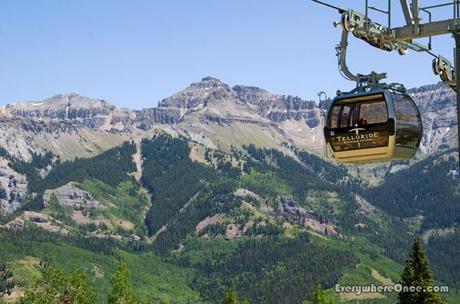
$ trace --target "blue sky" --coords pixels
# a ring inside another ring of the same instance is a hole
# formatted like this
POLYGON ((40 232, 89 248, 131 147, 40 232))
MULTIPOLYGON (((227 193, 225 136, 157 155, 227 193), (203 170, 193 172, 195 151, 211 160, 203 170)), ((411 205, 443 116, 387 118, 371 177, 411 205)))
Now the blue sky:
MULTIPOLYGON (((340 17, 335 11, 315 4, 308 0, 193 0, 141 1, 95 0, 1 0, 0 5, 0 105, 16 101, 40 100, 59 93, 77 92, 82 95, 105 99, 118 106, 137 108, 155 106, 158 101, 209 75, 214 76, 231 85, 242 84, 259 86, 274 93, 295 95, 315 100, 317 91, 326 91, 331 97, 337 89, 351 89, 353 85, 338 74, 334 47, 340 39, 340 31, 332 27, 332 22, 340 17)), ((401 82, 410 87, 437 82, 438 78, 431 73, 431 57, 423 53, 411 53, 403 57, 375 49, 352 37, 349 54, 349 65, 352 70, 362 73, 372 70, 389 73, 389 82, 401 82)), ((453 39, 448 37, 434 38, 434 52, 452 58, 453 39)), ((364 1, 347 1, 347 4, 359 9, 364 1)), ((393 23, 401 23, 402 19, 396 14, 393 23)), ((439 3, 421 0, 422 4, 439 3)), ((341 5, 346 1, 329 1, 341 5)), ((399 8, 398 1, 393 1, 395 8, 399 8)))

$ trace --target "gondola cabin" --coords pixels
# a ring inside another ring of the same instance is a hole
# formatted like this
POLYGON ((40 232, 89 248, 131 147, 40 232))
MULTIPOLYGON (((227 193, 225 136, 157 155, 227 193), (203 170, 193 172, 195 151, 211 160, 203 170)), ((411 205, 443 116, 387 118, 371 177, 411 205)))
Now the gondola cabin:
POLYGON ((387 86, 379 85, 379 87, 366 88, 338 95, 333 101, 328 113, 324 131, 328 152, 336 161, 344 163, 362 163, 411 159, 416 153, 422 137, 422 123, 419 111, 411 97, 402 89, 397 89, 387 86))

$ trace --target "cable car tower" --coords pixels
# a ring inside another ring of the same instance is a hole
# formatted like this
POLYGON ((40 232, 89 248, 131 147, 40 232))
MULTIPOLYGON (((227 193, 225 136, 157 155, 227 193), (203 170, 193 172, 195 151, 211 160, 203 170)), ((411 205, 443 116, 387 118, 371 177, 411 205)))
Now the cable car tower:
POLYGON ((362 88, 381 87, 380 81, 386 78, 386 73, 371 72, 367 74, 353 74, 349 69, 346 63, 346 59, 349 33, 375 47, 390 52, 395 51, 404 56, 409 50, 428 53, 434 57, 432 64, 434 74, 440 76, 441 80, 452 88, 457 93, 458 145, 460 150, 460 94, 456 91, 460 84, 460 0, 447 0, 443 3, 421 7, 420 0, 400 0, 400 5, 405 21, 405 25, 398 27, 392 27, 392 21, 393 9, 391 0, 386 1, 386 8, 380 8, 369 5, 369 0, 364 0, 364 13, 350 9, 346 9, 318 0, 312 1, 336 10, 341 14, 341 22, 334 22, 334 26, 341 26, 342 34, 340 43, 336 48, 340 73, 346 78, 357 83, 356 91, 362 88), (432 36, 451 34, 455 41, 455 67, 444 56, 432 54, 432 36), (433 20, 434 10, 439 8, 449 8, 452 13, 451 19, 433 20), (388 18, 386 24, 381 24, 373 21, 368 17, 370 11, 381 13, 388 18), (427 38, 429 43, 421 44, 416 41, 421 38, 427 38), (428 21, 422 20, 421 15, 428 21))

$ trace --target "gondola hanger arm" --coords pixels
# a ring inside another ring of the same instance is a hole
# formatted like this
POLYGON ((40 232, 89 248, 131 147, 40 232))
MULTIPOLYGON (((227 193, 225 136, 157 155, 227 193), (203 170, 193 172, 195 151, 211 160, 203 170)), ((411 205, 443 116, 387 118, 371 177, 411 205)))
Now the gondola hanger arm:
MULTIPOLYGON (((379 81, 386 78, 386 73, 377 73, 373 71, 369 74, 366 75, 362 74, 353 74, 348 67, 346 61, 347 56, 348 38, 348 31, 342 28, 341 40, 339 44, 336 48, 338 60, 339 70, 341 75, 345 78, 352 81, 356 82, 358 87, 365 85, 375 85, 379 83, 379 81)), ((339 25, 338 23, 334 23, 335 27, 339 25)))

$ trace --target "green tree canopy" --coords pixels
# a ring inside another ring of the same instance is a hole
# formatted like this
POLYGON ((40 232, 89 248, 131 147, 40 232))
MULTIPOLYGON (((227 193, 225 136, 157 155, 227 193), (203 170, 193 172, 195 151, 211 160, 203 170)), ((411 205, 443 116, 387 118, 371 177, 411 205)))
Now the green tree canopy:
POLYGON ((132 304, 136 302, 135 299, 134 290, 131 281, 131 275, 125 262, 124 261, 120 261, 117 266, 117 269, 113 275, 111 279, 112 289, 112 294, 109 299, 109 304, 132 304))
MULTIPOLYGON (((335 303, 333 299, 326 294, 322 289, 320 284, 318 284, 314 292, 313 293, 313 304, 333 304, 335 303)), ((304 304, 308 304, 309 303, 308 301, 304 301, 304 304)))
POLYGON ((225 293, 223 298, 222 300, 222 304, 239 304, 238 294, 235 288, 231 288, 225 293))
MULTIPOLYGON (((412 250, 407 261, 401 277, 401 283, 403 287, 419 286, 424 289, 429 286, 433 286, 433 279, 431 271, 428 264, 428 259, 424 251, 424 250, 421 238, 416 238, 413 245, 412 250)), ((399 304, 413 304, 417 303, 424 304, 444 304, 439 295, 433 292, 421 291, 409 292, 403 290, 399 295, 399 304)))
POLYGON ((41 277, 36 282, 26 289, 23 297, 21 298, 20 303, 35 304, 59 304, 63 303, 94 304, 96 303, 96 296, 94 288, 90 286, 89 280, 83 272, 77 270, 70 276, 50 263, 45 263, 41 270, 41 277))

